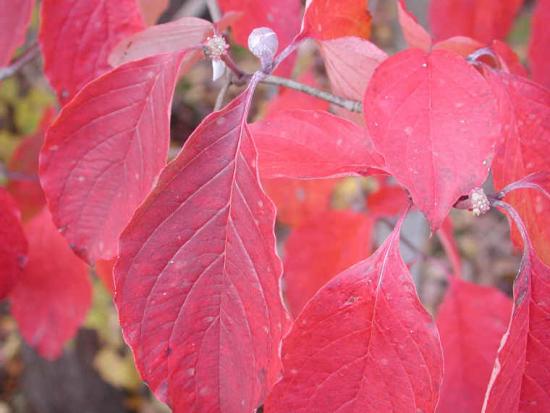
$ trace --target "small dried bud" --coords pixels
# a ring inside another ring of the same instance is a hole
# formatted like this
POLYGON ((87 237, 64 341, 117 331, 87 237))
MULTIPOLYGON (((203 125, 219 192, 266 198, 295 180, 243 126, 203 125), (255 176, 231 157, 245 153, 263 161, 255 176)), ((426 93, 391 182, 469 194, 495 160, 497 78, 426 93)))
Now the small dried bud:
POLYGON ((490 203, 487 197, 482 188, 475 188, 470 192, 469 196, 472 207, 472 211, 475 216, 479 216, 484 214, 490 210, 490 203))
POLYGON ((253 30, 250 34, 248 40, 248 48, 254 55, 260 59, 263 68, 267 68, 272 63, 278 48, 278 39, 276 34, 272 29, 265 27, 261 27, 253 30))
POLYGON ((204 44, 204 52, 206 56, 213 60, 220 60, 222 56, 226 53, 226 51, 229 47, 225 40, 223 36, 217 34, 207 38, 204 44))

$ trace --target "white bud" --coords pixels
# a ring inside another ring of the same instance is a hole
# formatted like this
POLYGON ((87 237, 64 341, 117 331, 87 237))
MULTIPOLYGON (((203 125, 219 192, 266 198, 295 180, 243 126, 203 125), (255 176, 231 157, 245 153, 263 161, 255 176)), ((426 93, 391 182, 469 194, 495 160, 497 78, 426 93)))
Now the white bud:
POLYGON ((250 34, 248 40, 248 48, 255 56, 259 58, 264 68, 268 66, 272 63, 278 48, 278 39, 276 34, 272 29, 265 27, 261 27, 253 30, 250 34))
POLYGON ((475 216, 479 216, 484 214, 490 210, 490 203, 487 197, 482 188, 475 188, 470 191, 469 197, 472 207, 472 211, 475 216))

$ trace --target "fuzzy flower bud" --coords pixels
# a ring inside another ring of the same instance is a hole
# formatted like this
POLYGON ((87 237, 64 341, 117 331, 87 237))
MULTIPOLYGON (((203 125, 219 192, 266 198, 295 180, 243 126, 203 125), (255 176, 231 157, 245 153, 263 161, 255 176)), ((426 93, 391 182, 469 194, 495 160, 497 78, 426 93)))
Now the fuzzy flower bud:
POLYGON ((204 52, 206 56, 213 60, 220 60, 222 56, 226 53, 226 51, 229 47, 225 40, 223 36, 216 34, 211 37, 207 38, 204 44, 204 52))
POLYGON ((490 203, 487 197, 482 188, 475 188, 470 192, 469 196, 472 207, 472 211, 475 216, 479 216, 484 214, 490 210, 490 203))
POLYGON ((248 48, 255 56, 259 58, 264 69, 270 66, 278 49, 278 38, 276 34, 272 29, 265 27, 261 27, 253 30, 250 34, 248 40, 248 48))

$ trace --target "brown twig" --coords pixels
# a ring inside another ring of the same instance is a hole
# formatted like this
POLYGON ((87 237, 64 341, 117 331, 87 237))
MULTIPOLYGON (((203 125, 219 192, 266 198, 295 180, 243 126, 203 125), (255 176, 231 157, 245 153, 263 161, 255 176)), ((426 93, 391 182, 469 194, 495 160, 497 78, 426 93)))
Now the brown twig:
POLYGON ((6 67, 0 68, 0 80, 2 80, 12 76, 18 72, 24 65, 31 61, 37 56, 39 55, 40 49, 38 43, 34 43, 26 49, 20 57, 15 60, 12 64, 6 67))
POLYGON ((277 76, 269 75, 264 78, 261 82, 263 83, 282 86, 302 92, 321 99, 333 104, 339 106, 352 112, 362 113, 362 104, 361 102, 343 98, 322 90, 309 86, 293 80, 277 76))
POLYGON ((206 0, 206 3, 208 10, 213 22, 219 21, 222 17, 222 13, 217 1, 218 0, 206 0))

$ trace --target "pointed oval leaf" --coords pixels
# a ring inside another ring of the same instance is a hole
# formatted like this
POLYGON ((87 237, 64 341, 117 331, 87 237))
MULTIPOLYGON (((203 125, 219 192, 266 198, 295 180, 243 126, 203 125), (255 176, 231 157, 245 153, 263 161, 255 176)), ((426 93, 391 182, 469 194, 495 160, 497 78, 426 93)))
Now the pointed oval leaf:
POLYGON ((88 82, 111 69, 106 59, 114 46, 123 38, 143 29, 144 25, 136 0, 103 0, 91 1, 69 0, 43 0, 41 10, 41 21, 39 38, 44 58, 44 70, 48 78, 62 103, 66 103, 88 82))
POLYGON ((495 288, 477 285, 454 277, 449 277, 450 285, 438 312, 437 322, 444 354, 444 378, 437 413, 479 412, 483 404, 484 395, 490 378, 500 341, 507 327, 511 315, 512 305, 511 300, 495 288))
POLYGON ((523 0, 477 0, 473 2, 469 0, 431 0, 429 14, 431 26, 434 37, 437 41, 454 36, 468 36, 484 43, 489 43, 495 39, 504 39, 511 28, 516 15, 522 5, 523 0))
POLYGON ((32 11, 34 4, 34 0, 0 0, 0 10, 3 10, 0 14, 0 68, 8 65, 16 49, 24 42, 27 29, 30 22, 32 11))
POLYGON ((100 258, 108 259, 116 256, 118 237, 136 208, 148 193, 166 161, 170 137, 169 129, 172 96, 182 55, 167 54, 152 57, 121 66, 88 84, 62 111, 47 133, 40 157, 40 179, 55 223, 77 253, 91 263, 100 258))
POLYGON ((348 267, 365 258, 370 254, 372 245, 373 219, 365 214, 351 211, 329 210, 315 216, 291 232, 285 244, 284 277, 284 294, 290 310, 294 316, 298 315, 309 299, 334 276, 348 267))
MULTIPOLYGON (((482 412, 542 412, 550 410, 550 393, 548 389, 550 381, 550 319, 550 267, 546 266, 536 255, 529 241, 523 240, 528 243, 525 249, 519 272, 514 283, 514 303, 511 320, 501 343, 483 405, 482 412)), ((519 217, 512 207, 505 204, 507 210, 517 224, 522 226, 519 217)))
POLYGON ((109 63, 114 66, 118 66, 127 62, 141 59, 159 54, 179 52, 191 48, 199 48, 208 35, 213 32, 213 27, 212 23, 200 18, 190 17, 184 17, 174 21, 163 24, 155 25, 133 35, 126 37, 119 43, 114 48, 109 57, 109 63))
POLYGON ((138 210, 121 237, 119 259, 115 267, 116 302, 125 339, 133 350, 137 365, 143 377, 160 398, 167 399, 175 411, 213 411, 234 412, 253 411, 262 401, 278 374, 280 367, 278 344, 286 328, 287 316, 280 299, 279 284, 281 265, 275 253, 275 240, 273 231, 275 212, 273 205, 263 192, 258 179, 255 147, 246 126, 246 116, 252 91, 250 87, 222 110, 206 117, 186 143, 180 155, 164 170, 155 189, 138 210))
POLYGON ((28 243, 20 221, 20 213, 14 200, 6 190, 0 187, 0 300, 6 297, 16 284, 20 278, 21 273, 27 262, 28 243))
POLYGON ((367 125, 376 149, 381 153, 386 162, 386 170, 408 189, 416 206, 427 216, 433 231, 438 228, 458 198, 483 183, 487 176, 500 130, 496 99, 484 78, 459 55, 443 50, 436 50, 428 54, 418 49, 411 49, 399 53, 387 59, 378 67, 367 89, 364 99, 364 112, 367 125))
POLYGON ((276 385, 265 404, 266 413, 337 412, 433 412, 436 406, 442 375, 442 353, 435 324, 418 299, 411 276, 399 253, 399 233, 402 219, 396 228, 380 248, 370 257, 336 276, 311 299, 301 312, 283 343, 283 358, 284 376, 276 385))
POLYGON ((288 177, 293 178, 319 178, 358 175, 365 175, 382 169, 384 164, 382 157, 375 151, 365 129, 349 121, 324 111, 310 110, 294 110, 275 113, 267 119, 250 125, 250 129, 258 149, 260 169, 262 178, 288 177))
POLYGON ((340 37, 353 36, 366 39, 370 37, 371 27, 371 16, 367 8, 367 2, 364 0, 309 0, 304 16, 301 35, 314 38, 320 40, 326 40, 335 39, 340 37))
POLYGON ((27 343, 38 351, 42 357, 51 360, 60 356, 65 343, 72 338, 83 321, 91 303, 91 287, 88 277, 87 266, 73 253, 55 227, 48 211, 45 209, 25 225, 25 230, 29 243, 29 259, 18 283, 10 295, 11 312, 18 324, 20 332, 27 343))

